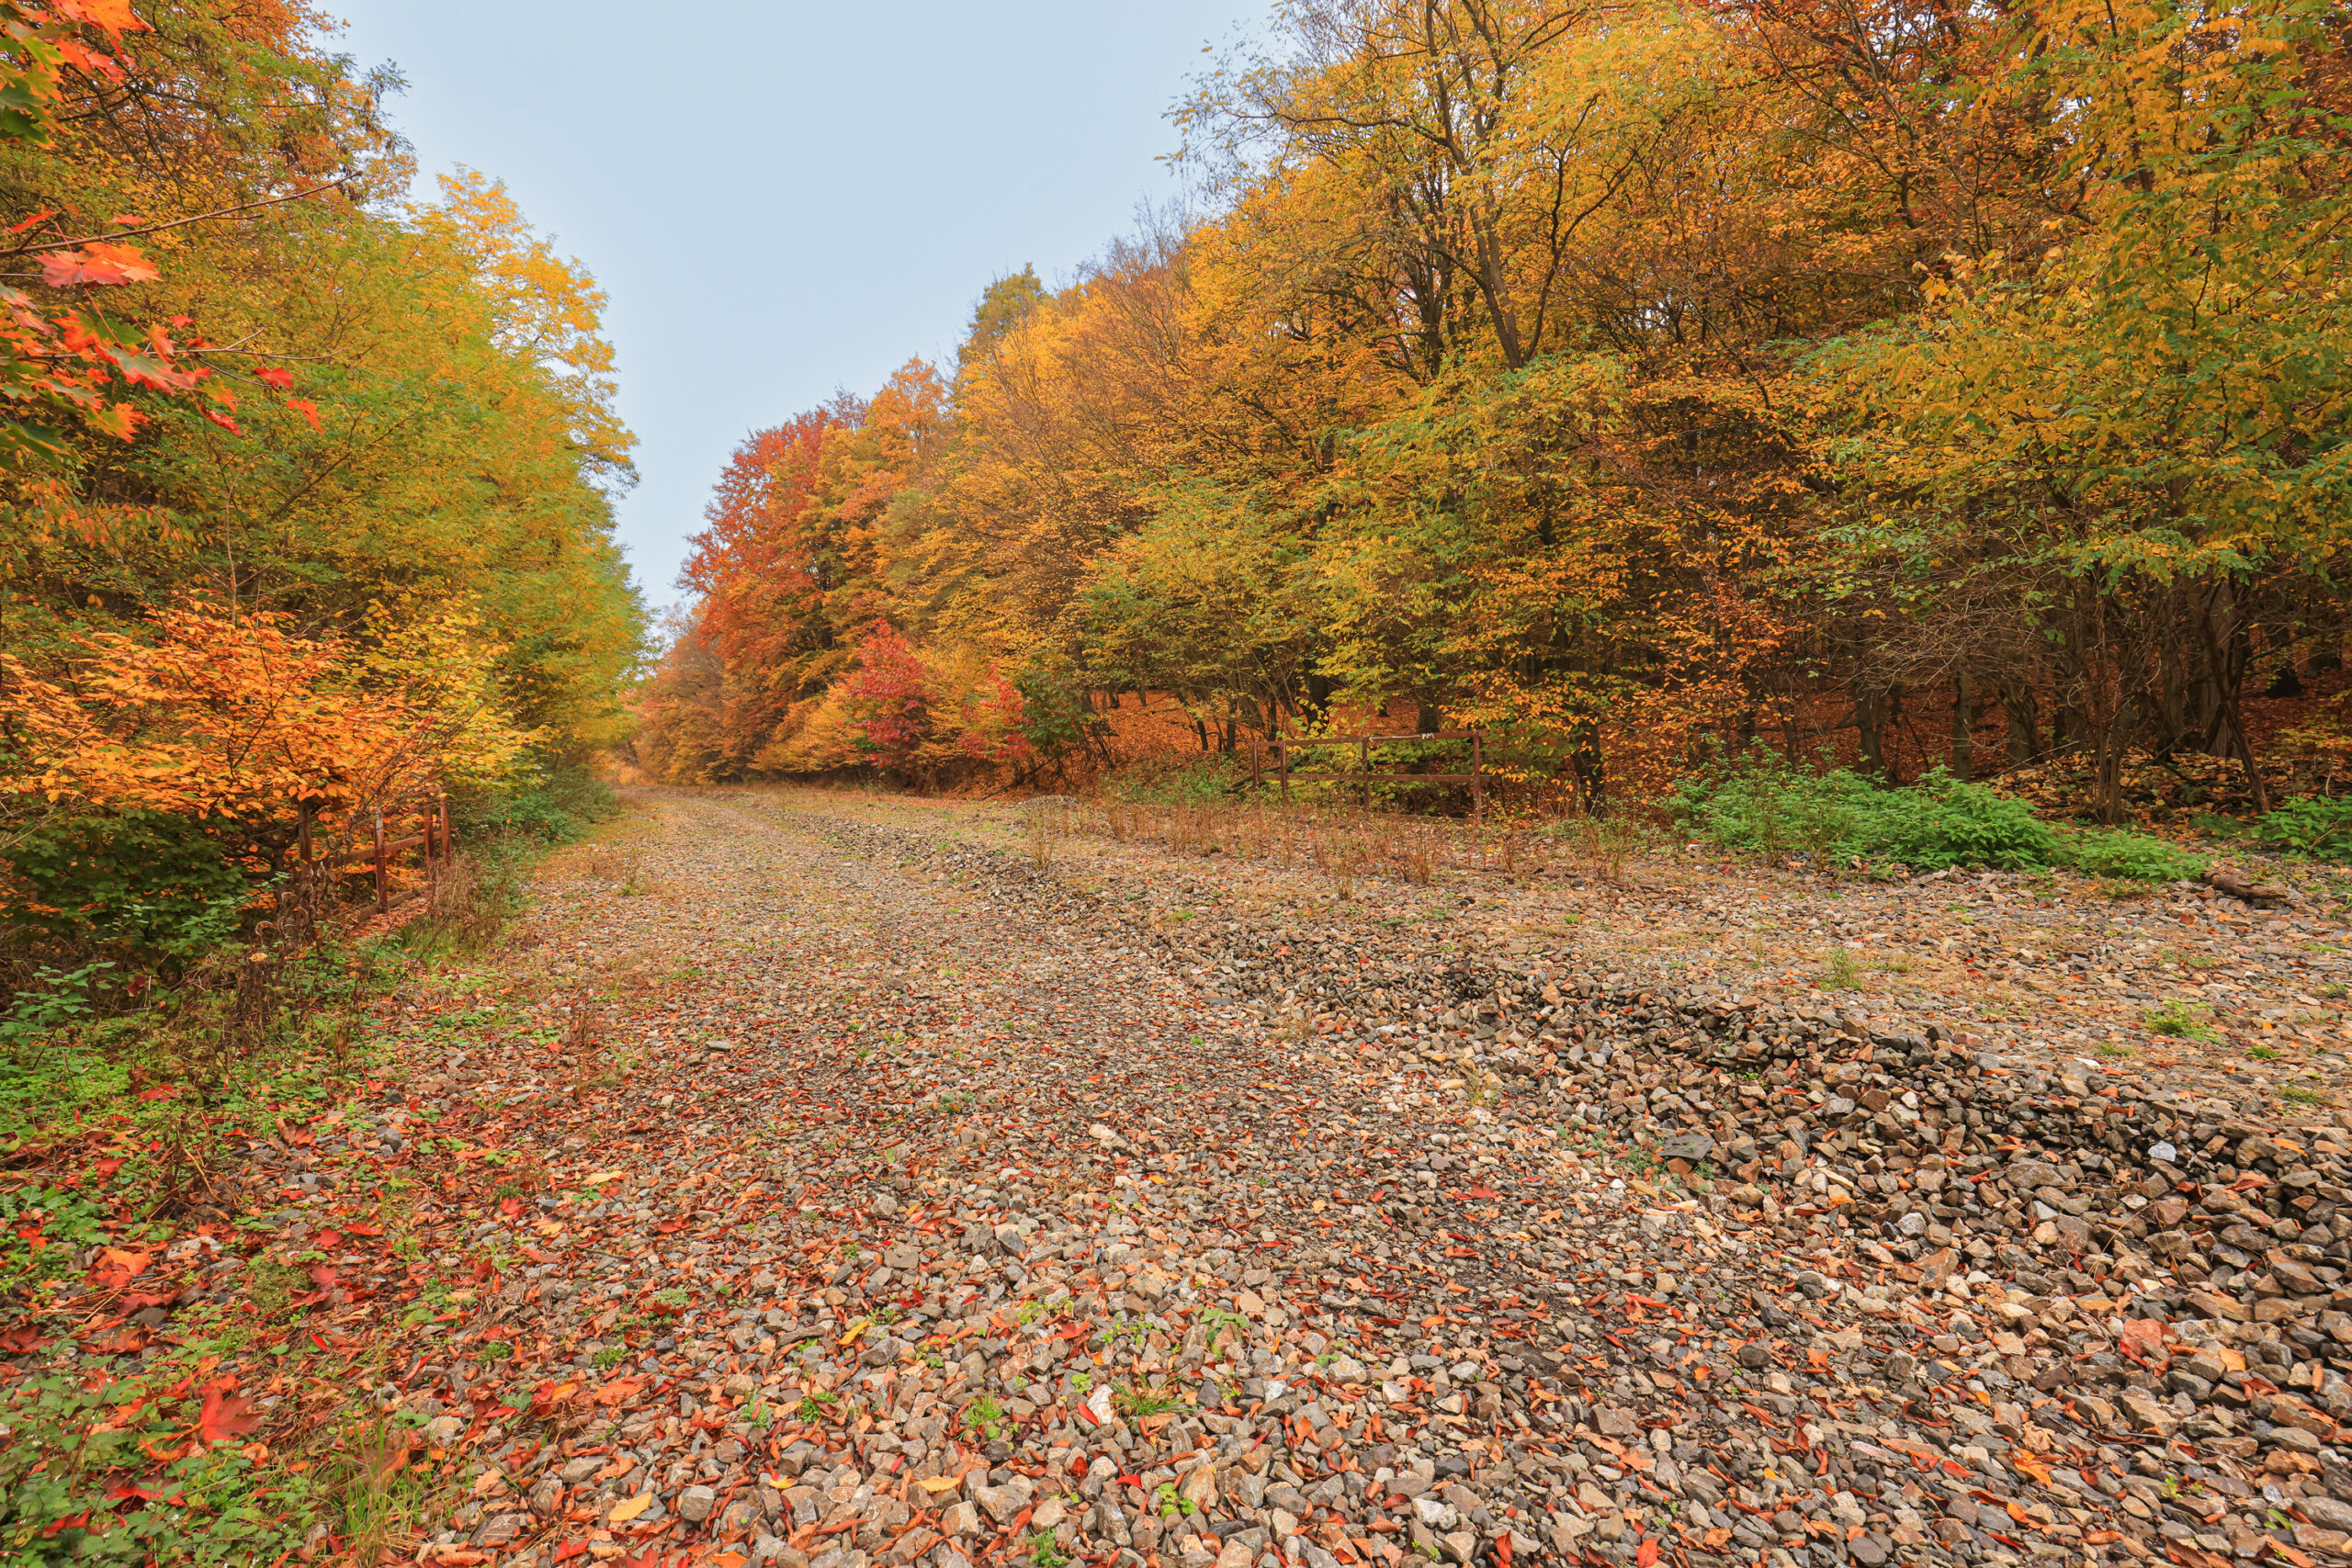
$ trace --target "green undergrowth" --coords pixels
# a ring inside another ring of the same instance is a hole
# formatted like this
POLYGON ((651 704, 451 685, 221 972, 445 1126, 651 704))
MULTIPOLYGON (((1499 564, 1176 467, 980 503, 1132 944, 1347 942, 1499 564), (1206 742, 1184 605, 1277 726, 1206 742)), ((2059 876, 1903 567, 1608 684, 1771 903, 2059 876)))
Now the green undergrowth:
POLYGON ((2150 835, 2125 830, 2058 827, 2041 819, 2025 802, 1935 769, 1913 785, 1892 787, 1849 770, 1797 771, 1776 757, 1752 755, 1715 765, 1680 784, 1665 804, 1681 829, 1724 852, 1778 860, 1799 854, 1818 869, 1883 872, 1900 866, 1916 873, 1954 868, 2030 871, 2061 866, 2120 881, 2155 882, 2201 875, 2209 862, 2150 835))
POLYGON ((523 907, 528 869, 548 843, 579 834, 605 806, 556 796, 516 811, 468 813, 469 837, 435 911, 374 941, 325 940, 277 964, 274 1005, 259 1026, 232 1027, 233 989, 220 975, 246 958, 246 942, 193 959, 177 983, 125 987, 103 961, 62 973, 52 965, 0 1007, 0 1153, 17 1179, 0 1191, 0 1351, 38 1354, 74 1338, 83 1352, 70 1371, 40 1365, 0 1389, 0 1563, 266 1563, 294 1551, 322 1524, 342 1540, 393 1534, 419 1483, 401 1469, 410 1440, 372 1411, 347 1410, 327 1426, 281 1432, 258 1395, 218 1370, 266 1350, 287 1373, 318 1359, 311 1377, 349 1384, 355 1373, 298 1328, 301 1272, 255 1259, 234 1291, 175 1307, 162 1332, 147 1332, 130 1316, 143 1282, 167 1271, 171 1247, 207 1235, 230 1245, 249 1219, 237 1180, 239 1143, 304 1126, 381 1077, 388 1044, 375 1026, 377 1000, 394 987, 458 985, 523 907), (560 816, 572 825, 559 833, 528 827, 560 816), (112 1314, 91 1303, 119 1292, 112 1314))

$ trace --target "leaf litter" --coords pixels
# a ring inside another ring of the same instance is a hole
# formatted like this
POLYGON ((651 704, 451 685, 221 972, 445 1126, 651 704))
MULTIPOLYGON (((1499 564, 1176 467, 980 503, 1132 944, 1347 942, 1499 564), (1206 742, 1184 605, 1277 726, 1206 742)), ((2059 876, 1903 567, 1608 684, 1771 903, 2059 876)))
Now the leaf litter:
MULTIPOLYGON (((252 1145, 277 1203, 240 1231, 91 1256, 86 1287, 148 1315, 69 1353, 101 1365, 200 1300, 274 1292, 304 1346, 347 1358, 346 1404, 389 1418, 372 1473, 414 1487, 395 1556, 423 1562, 1119 1563, 1706 1562, 2338 1560, 2352 1521, 2344 1217, 2352 1135, 2334 1112, 2267 1102, 2227 1075, 2053 1055, 2041 1032, 1738 983, 1586 931, 1533 942, 1316 904, 1301 881, 1128 847, 1039 868, 975 813, 803 795, 645 795, 630 857, 573 852, 546 868, 537 909, 494 974, 409 987, 379 1021, 401 1066, 367 1098, 252 1145)), ((320 1399, 274 1374, 264 1346, 210 1369, 191 1442, 232 1443, 320 1399)), ((22 1371, 64 1345, 11 1338, 22 1371)))

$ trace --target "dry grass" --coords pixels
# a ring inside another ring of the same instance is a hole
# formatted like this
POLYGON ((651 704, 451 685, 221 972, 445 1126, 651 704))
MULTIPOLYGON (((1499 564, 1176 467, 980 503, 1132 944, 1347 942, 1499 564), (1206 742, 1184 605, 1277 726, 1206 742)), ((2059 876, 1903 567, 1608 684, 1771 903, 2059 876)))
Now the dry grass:
POLYGON ((1233 802, 1176 804, 1108 800, 1061 809, 1066 831, 1095 834, 1118 841, 1151 842, 1181 854, 1243 858, 1283 867, 1309 865, 1329 879, 1340 898, 1353 897, 1362 880, 1375 877, 1424 886, 1446 874, 1496 876, 1514 881, 1547 875, 1582 875, 1623 886, 1641 837, 1630 825, 1609 819, 1581 819, 1571 832, 1548 831, 1527 820, 1480 826, 1386 812, 1233 802))

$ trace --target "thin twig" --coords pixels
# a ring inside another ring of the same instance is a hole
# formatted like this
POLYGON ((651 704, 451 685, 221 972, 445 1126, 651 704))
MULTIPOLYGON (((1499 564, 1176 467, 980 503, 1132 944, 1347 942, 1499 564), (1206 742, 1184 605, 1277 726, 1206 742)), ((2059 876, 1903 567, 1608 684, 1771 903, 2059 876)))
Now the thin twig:
POLYGON ((354 172, 309 189, 119 232, 57 241, 0 251, 0 257, 36 254, 46 251, 74 248, 95 242, 114 242, 296 200, 331 189, 338 189, 358 175, 354 172))

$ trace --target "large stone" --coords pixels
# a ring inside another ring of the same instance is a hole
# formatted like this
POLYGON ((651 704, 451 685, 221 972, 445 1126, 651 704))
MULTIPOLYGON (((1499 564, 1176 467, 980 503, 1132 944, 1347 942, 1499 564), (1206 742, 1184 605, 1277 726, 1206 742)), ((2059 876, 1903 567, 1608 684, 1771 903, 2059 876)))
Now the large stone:
POLYGON ((2148 1390, 2127 1386, 2119 1394, 2118 1401, 2128 1413, 2138 1429, 2167 1438, 2177 1428, 2178 1421, 2165 1406, 2148 1390))
POLYGON ((477 1539, 477 1544, 492 1547, 502 1547, 511 1542, 531 1527, 533 1521, 527 1514, 510 1513, 494 1516, 485 1524, 477 1539))
POLYGON ((2331 1496, 2307 1495, 2297 1500, 2297 1506, 2311 1522, 2324 1529, 2352 1533, 2352 1506, 2331 1496))

